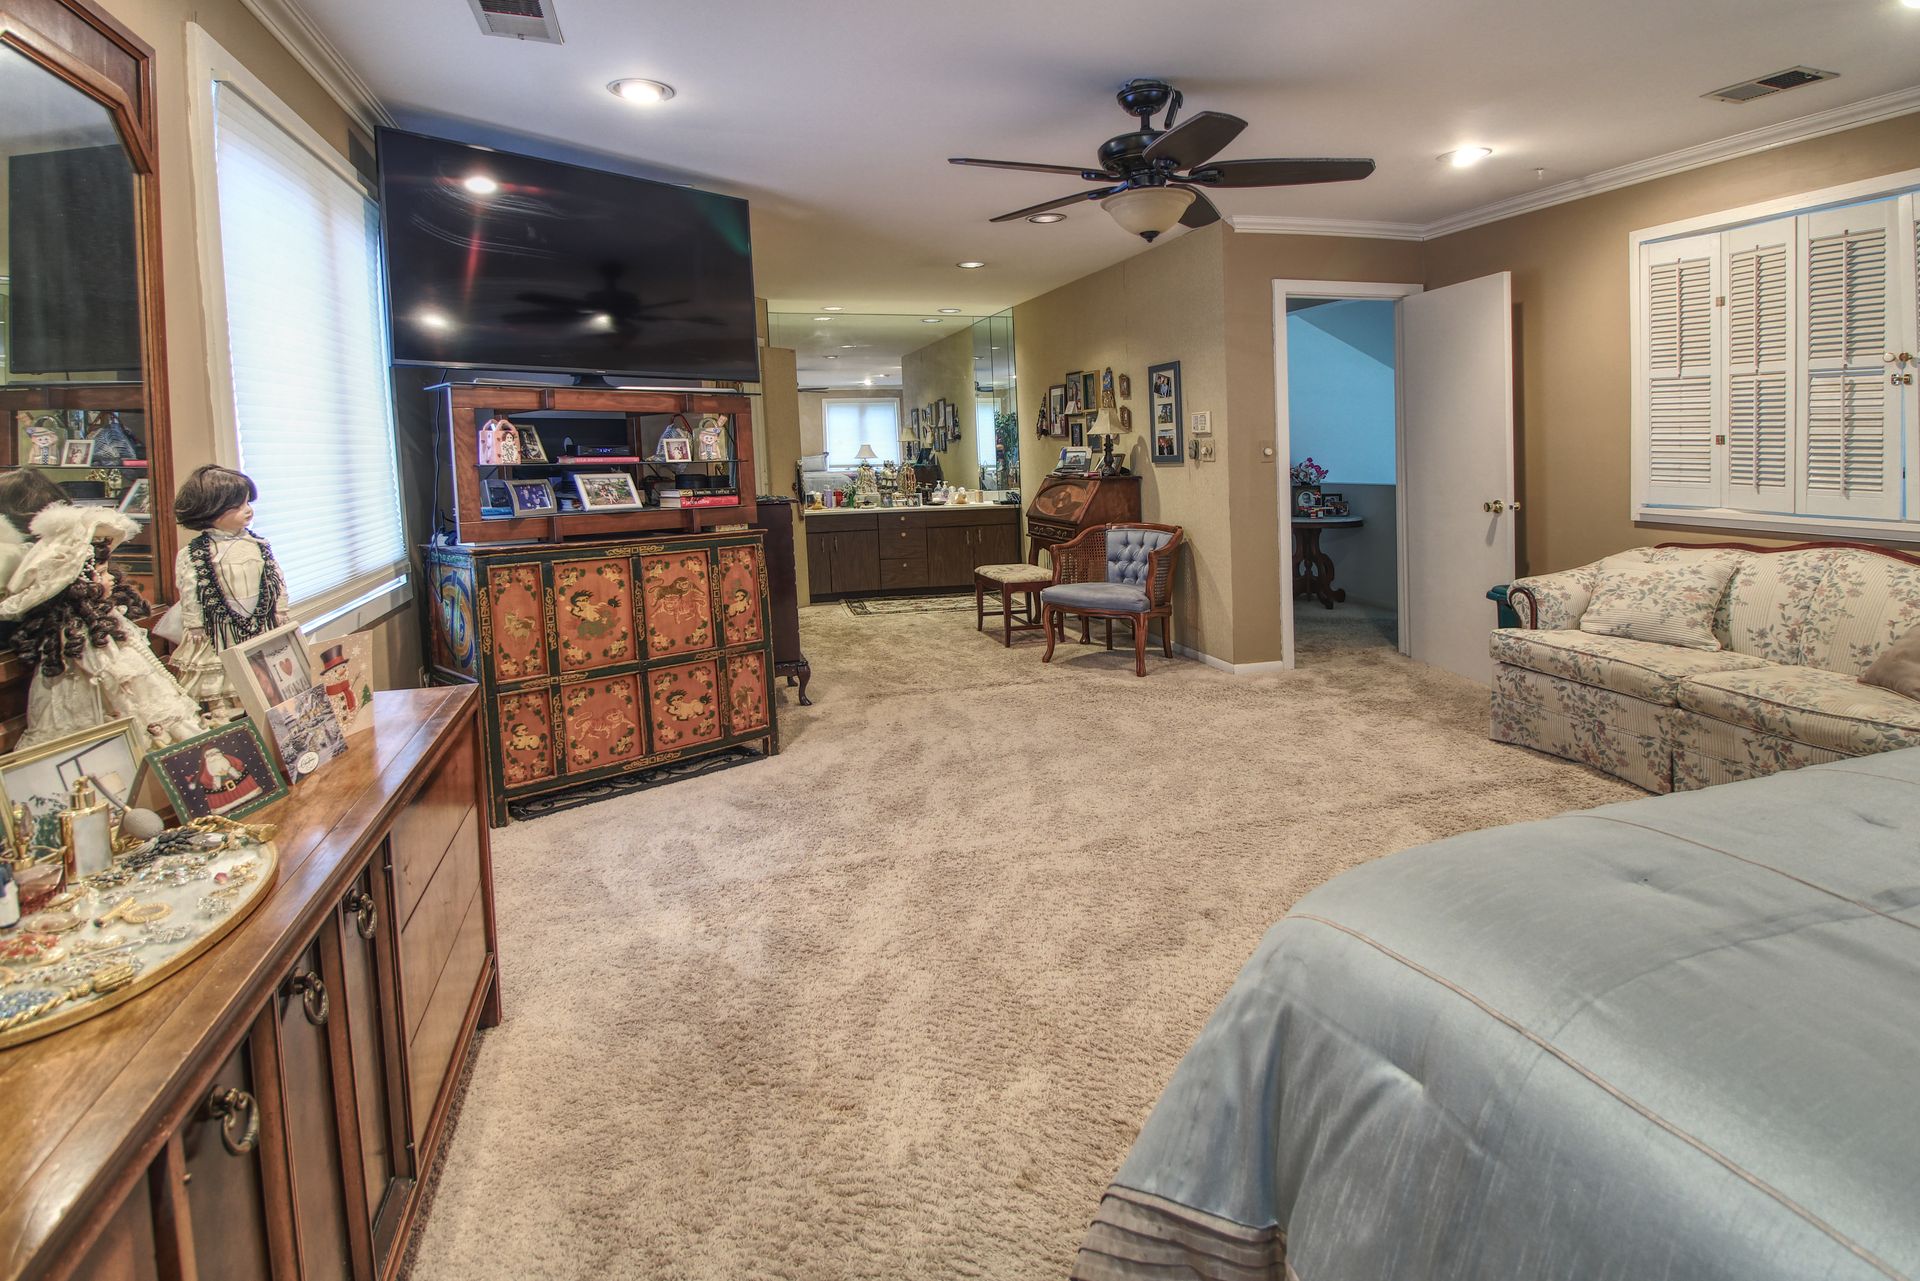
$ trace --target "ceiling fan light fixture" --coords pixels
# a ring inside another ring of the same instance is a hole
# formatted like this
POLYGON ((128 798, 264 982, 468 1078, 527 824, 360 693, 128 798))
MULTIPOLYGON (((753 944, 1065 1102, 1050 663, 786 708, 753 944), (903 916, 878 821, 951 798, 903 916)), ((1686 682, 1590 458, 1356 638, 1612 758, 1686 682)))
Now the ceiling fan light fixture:
POLYGON ((657 105, 675 97, 675 90, 665 83, 641 78, 624 78, 609 83, 607 87, 610 92, 628 103, 639 106, 657 105))
POLYGON ((1441 161, 1448 163, 1451 167, 1464 169, 1474 166, 1492 155, 1491 149, 1483 146, 1469 146, 1459 148, 1443 153, 1436 158, 1441 161))
POLYGON ((1184 187, 1163 186, 1131 188, 1101 200, 1100 205, 1124 230, 1150 241, 1176 226, 1196 197, 1193 191, 1184 187))

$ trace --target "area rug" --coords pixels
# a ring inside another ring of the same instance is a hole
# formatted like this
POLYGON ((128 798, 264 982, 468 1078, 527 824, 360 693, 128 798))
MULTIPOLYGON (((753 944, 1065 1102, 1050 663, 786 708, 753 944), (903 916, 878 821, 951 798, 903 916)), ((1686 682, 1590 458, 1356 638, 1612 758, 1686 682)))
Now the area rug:
POLYGON ((972 610, 976 604, 971 593, 963 594, 864 598, 844 601, 847 612, 857 617, 868 617, 964 610, 972 610))
POLYGON ((1237 677, 1151 651, 1146 679, 1133 676, 1133 655, 1068 641, 1045 666, 1037 633, 1005 647, 952 611, 859 618, 825 605, 802 612, 815 704, 803 709, 783 690, 779 756, 499 830, 493 840, 505 1023, 480 1035, 466 1099, 412 1271, 414 1281, 634 1278, 689 1281, 1064 1277, 1099 1199, 1178 1060, 1267 927, 1303 894, 1346 867, 1441 836, 1627 798, 1635 790, 1580 767, 1487 740, 1487 690, 1374 645, 1317 650, 1317 661, 1279 677, 1237 677))

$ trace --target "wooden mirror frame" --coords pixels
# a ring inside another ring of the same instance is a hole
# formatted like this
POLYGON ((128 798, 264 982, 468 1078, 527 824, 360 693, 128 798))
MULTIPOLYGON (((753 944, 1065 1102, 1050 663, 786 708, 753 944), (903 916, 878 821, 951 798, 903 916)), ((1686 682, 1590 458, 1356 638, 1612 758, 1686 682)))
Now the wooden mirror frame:
MULTIPOLYGON (((170 601, 177 532, 171 516, 173 466, 168 404, 154 94, 153 49, 89 0, 0 0, 0 41, 107 108, 127 152, 134 175, 136 253, 140 315, 142 398, 146 426, 156 609, 170 601)), ((11 744, 23 727, 28 670, 11 652, 0 654, 0 748, 11 744)))

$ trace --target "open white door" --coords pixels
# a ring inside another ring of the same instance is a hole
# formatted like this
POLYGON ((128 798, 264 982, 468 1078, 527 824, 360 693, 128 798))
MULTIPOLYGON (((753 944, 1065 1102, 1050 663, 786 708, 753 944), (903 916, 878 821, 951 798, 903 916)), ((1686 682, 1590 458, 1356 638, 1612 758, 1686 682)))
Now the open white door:
POLYGON ((1511 579, 1516 567, 1513 388, 1510 275, 1503 272, 1404 298, 1400 306, 1401 483, 1403 499, 1403 640, 1411 657, 1490 684, 1489 634, 1495 619, 1486 591, 1511 579))

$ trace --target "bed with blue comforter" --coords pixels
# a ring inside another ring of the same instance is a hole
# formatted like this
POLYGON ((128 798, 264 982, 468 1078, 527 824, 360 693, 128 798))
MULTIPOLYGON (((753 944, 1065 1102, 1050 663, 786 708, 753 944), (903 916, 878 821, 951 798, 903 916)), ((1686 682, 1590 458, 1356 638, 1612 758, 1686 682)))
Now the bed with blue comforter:
POLYGON ((1077 1279, 1280 1278, 1316 1281, 1920 1281, 1920 748, 1462 836, 1363 865, 1306 896, 1264 939, 1170 1081, 1099 1209, 1074 1266, 1077 1279))

